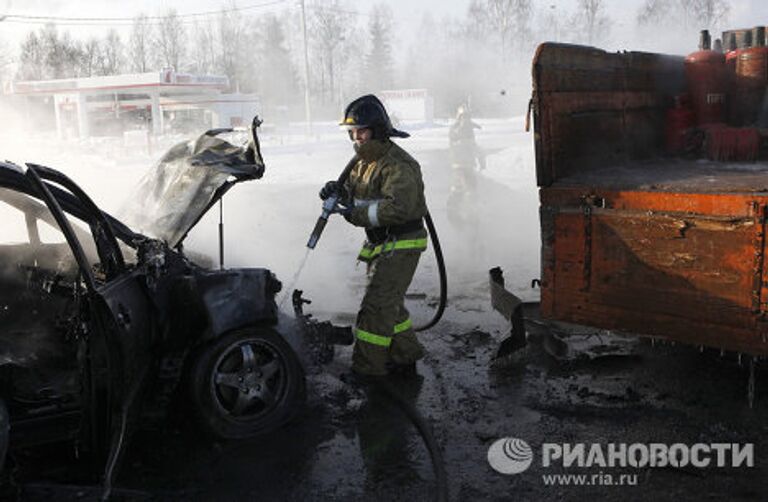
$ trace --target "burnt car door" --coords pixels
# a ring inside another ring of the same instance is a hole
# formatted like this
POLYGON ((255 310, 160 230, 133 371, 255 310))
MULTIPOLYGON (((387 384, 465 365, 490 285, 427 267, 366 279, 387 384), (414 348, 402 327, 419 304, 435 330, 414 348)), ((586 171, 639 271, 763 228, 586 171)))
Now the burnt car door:
POLYGON ((140 393, 152 364, 152 348, 157 330, 146 282, 141 270, 128 268, 109 221, 94 203, 77 185, 64 175, 50 168, 29 164, 25 175, 48 207, 64 235, 78 265, 85 293, 82 303, 82 318, 85 329, 86 351, 83 388, 85 439, 95 458, 104 466, 105 483, 109 485, 112 474, 120 457, 130 422, 137 410, 140 393), (76 216, 88 224, 93 242, 83 243, 70 222, 71 212, 65 212, 54 192, 61 193, 51 183, 63 188, 73 196, 80 207, 76 216), (84 245, 95 246, 99 262, 92 263, 84 251, 84 245))

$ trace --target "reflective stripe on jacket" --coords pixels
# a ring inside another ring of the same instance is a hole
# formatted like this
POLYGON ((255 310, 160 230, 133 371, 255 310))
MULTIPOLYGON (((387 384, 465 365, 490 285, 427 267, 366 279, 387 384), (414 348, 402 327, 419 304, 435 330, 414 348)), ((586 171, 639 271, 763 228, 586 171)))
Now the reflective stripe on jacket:
POLYGON ((392 252, 396 250, 414 249, 424 251, 427 247, 427 238, 420 238, 416 239, 393 240, 380 244, 374 245, 367 241, 363 246, 358 256, 358 260, 363 261, 369 261, 377 257, 383 253, 392 252))

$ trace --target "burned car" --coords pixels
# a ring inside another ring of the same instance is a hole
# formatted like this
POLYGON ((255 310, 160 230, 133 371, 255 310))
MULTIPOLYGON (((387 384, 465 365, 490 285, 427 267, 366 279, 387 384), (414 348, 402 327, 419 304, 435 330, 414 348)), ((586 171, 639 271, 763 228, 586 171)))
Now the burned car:
POLYGON ((53 442, 67 442, 90 457, 108 487, 131 430, 150 406, 155 413, 182 392, 199 424, 212 435, 222 438, 244 438, 272 431, 290 419, 305 397, 304 373, 295 342, 278 331, 278 309, 274 298, 282 285, 267 268, 210 269, 194 264, 184 253, 181 245, 190 229, 235 183, 261 178, 264 168, 254 127, 248 146, 237 146, 221 138, 225 130, 210 131, 196 140, 175 145, 163 158, 137 191, 140 210, 128 218, 140 232, 100 210, 83 190, 65 175, 48 167, 0 162, 0 209, 3 225, 0 259, 0 451, 53 442))

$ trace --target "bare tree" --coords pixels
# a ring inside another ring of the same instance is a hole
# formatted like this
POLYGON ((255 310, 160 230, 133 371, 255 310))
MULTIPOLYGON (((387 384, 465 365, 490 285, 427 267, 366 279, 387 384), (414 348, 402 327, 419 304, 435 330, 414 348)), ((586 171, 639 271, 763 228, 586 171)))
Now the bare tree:
POLYGON ((104 75, 114 75, 120 72, 122 65, 124 47, 117 32, 113 29, 111 29, 101 44, 101 49, 99 53, 99 74, 104 75))
POLYGON ((54 79, 70 77, 77 75, 80 57, 78 44, 74 42, 68 32, 60 34, 54 25, 47 25, 40 33, 39 37, 43 44, 44 56, 44 66, 45 68, 44 77, 54 79))
POLYGON ((640 25, 647 25, 651 26, 658 25, 664 21, 668 16, 672 7, 672 3, 668 0, 646 0, 638 12, 637 20, 640 25))
POLYGON ((89 77, 96 74, 101 50, 101 45, 99 39, 92 37, 81 44, 79 71, 79 75, 89 77))
POLYGON ((558 6, 555 4, 550 4, 547 8, 540 10, 537 14, 537 23, 536 32, 541 39, 549 41, 560 41, 563 37, 563 32, 564 24, 561 18, 562 12, 558 12, 558 6))
POLYGON ((373 90, 390 89, 394 84, 394 63, 391 50, 390 40, 392 39, 393 19, 391 8, 386 3, 377 3, 371 11, 368 27, 370 48, 366 56, 363 79, 369 89, 373 90))
POLYGON ((468 14, 469 31, 483 37, 489 29, 499 37, 501 60, 508 60, 516 51, 519 56, 530 43, 531 39, 530 26, 533 13, 532 0, 473 0, 469 7, 468 14))
POLYGON ((730 10, 730 0, 645 0, 638 13, 637 20, 640 25, 651 26, 657 26, 661 25, 672 26, 678 25, 685 29, 713 29, 726 23, 730 10))
POLYGON ((343 73, 344 60, 343 53, 354 26, 352 14, 348 12, 348 7, 341 0, 331 0, 322 5, 316 6, 310 18, 310 26, 311 40, 317 44, 321 57, 321 61, 324 67, 321 72, 321 96, 328 96, 332 102, 340 99, 336 91, 337 77, 343 73), (326 75, 328 80, 327 90, 325 85, 326 75))
POLYGON ((578 0, 576 13, 573 19, 573 26, 576 31, 577 39, 581 39, 585 41, 590 45, 596 43, 607 36, 610 28, 610 20, 604 13, 604 4, 603 0, 578 0))
POLYGON ((222 8, 218 18, 218 49, 216 53, 216 68, 229 77, 231 85, 234 89, 238 89, 245 70, 244 65, 248 55, 245 50, 247 46, 246 42, 249 38, 246 24, 241 15, 234 10, 236 6, 235 1, 231 0, 228 8, 222 8))
POLYGON ((18 76, 19 80, 38 80, 44 78, 45 68, 45 50, 42 42, 34 31, 30 31, 22 43, 20 49, 18 76))
POLYGON ((12 64, 13 60, 13 56, 10 48, 4 39, 0 39, 0 70, 4 76, 8 73, 4 71, 6 67, 12 64))
POLYGON ((476 40, 480 40, 488 33, 491 28, 489 17, 486 11, 484 0, 472 0, 467 11, 466 28, 466 33, 469 38, 476 40))
POLYGON ((260 22, 260 50, 261 54, 260 67, 257 75, 259 91, 266 103, 275 104, 284 104, 295 100, 297 93, 297 80, 296 73, 292 64, 285 34, 286 21, 273 14, 269 14, 260 22))
POLYGON ((701 26, 711 29, 726 23, 730 12, 730 6, 727 0, 692 0, 692 9, 694 18, 699 22, 701 26))
POLYGON ((60 42, 58 32, 54 24, 49 24, 40 30, 40 39, 43 45, 44 57, 44 78, 48 79, 55 78, 62 78, 64 75, 63 68, 65 64, 65 50, 60 42))
POLYGON ((217 50, 216 51, 217 40, 214 27, 211 22, 203 21, 194 23, 194 28, 192 34, 193 43, 191 44, 189 56, 195 72, 203 74, 214 72, 217 60, 216 56, 217 50))
POLYGON ((157 27, 157 32, 156 36, 161 62, 164 66, 173 68, 178 71, 183 60, 185 43, 185 31, 182 23, 175 9, 170 9, 162 18, 160 23, 157 27))
POLYGON ((430 67, 434 68, 434 64, 440 54, 438 50, 441 36, 440 27, 435 21, 431 13, 425 13, 422 17, 419 27, 416 31, 413 44, 409 49, 406 61, 406 74, 410 83, 409 86, 416 87, 427 87, 431 76, 430 67))
POLYGON ((343 34, 344 40, 339 43, 334 52, 334 69, 336 76, 334 77, 335 93, 339 96, 334 101, 334 113, 341 109, 341 105, 354 94, 358 95, 370 91, 365 87, 365 83, 361 76, 361 69, 365 68, 367 54, 358 49, 365 46, 368 40, 367 30, 359 23, 351 20, 348 30, 343 34))
POLYGON ((129 66, 132 71, 142 73, 150 71, 153 58, 151 26, 148 21, 147 15, 142 13, 134 18, 130 37, 128 43, 128 50, 129 66))

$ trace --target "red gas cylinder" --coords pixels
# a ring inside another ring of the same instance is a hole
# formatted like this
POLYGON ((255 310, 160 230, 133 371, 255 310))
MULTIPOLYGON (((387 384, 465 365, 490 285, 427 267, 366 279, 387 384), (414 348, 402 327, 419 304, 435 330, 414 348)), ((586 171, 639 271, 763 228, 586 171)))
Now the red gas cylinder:
POLYGON ((735 74, 736 63, 738 56, 741 52, 740 48, 735 50, 727 52, 725 55, 725 61, 726 67, 730 75, 731 74, 735 74))
POLYGON ((740 122, 740 114, 736 106, 737 95, 736 88, 736 62, 742 50, 738 47, 735 33, 730 33, 726 45, 725 62, 727 77, 727 89, 728 101, 727 99, 728 119, 728 123, 736 124, 740 122))
POLYGON ((691 54, 685 59, 685 70, 688 89, 697 123, 701 125, 711 123, 722 122, 725 117, 726 96, 728 81, 724 55, 709 49, 709 36, 705 29, 702 34, 701 50, 691 54))
POLYGON ((742 125, 751 125, 757 121, 768 84, 768 47, 765 47, 765 29, 760 27, 755 30, 754 40, 755 46, 741 50, 736 59, 735 80, 735 107, 738 111, 737 124, 742 125))
POLYGON ((709 159, 717 161, 754 161, 758 159, 761 139, 758 128, 740 128, 732 127, 722 124, 712 124, 704 127, 705 137, 704 150, 709 159))
POLYGON ((686 153, 687 148, 688 131, 695 126, 695 118, 693 110, 691 109, 689 99, 687 95, 675 96, 675 101, 674 106, 667 111, 665 119, 665 147, 668 154, 675 155, 686 153))
POLYGON ((725 47, 726 52, 725 55, 725 62, 729 75, 735 75, 736 60, 741 50, 738 47, 735 33, 730 33, 727 41, 725 47))

